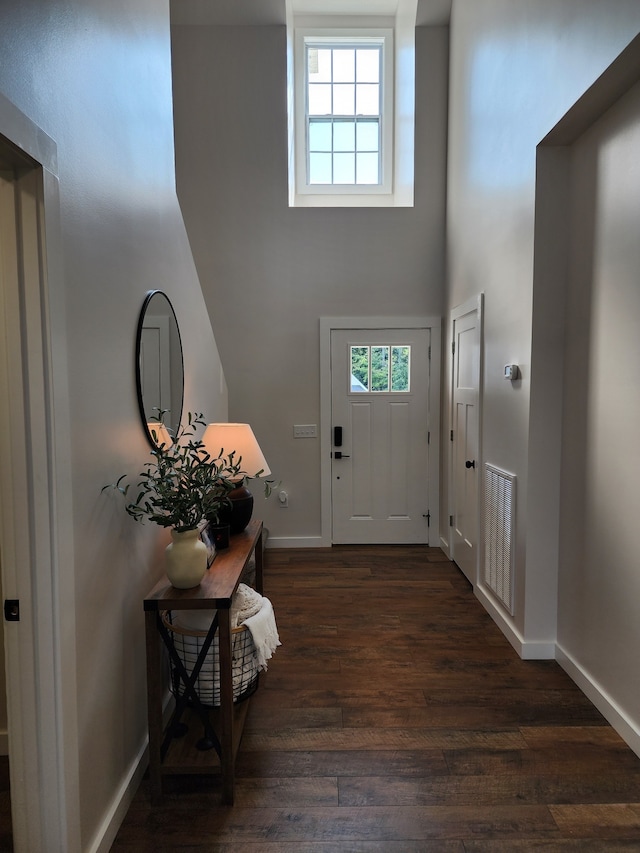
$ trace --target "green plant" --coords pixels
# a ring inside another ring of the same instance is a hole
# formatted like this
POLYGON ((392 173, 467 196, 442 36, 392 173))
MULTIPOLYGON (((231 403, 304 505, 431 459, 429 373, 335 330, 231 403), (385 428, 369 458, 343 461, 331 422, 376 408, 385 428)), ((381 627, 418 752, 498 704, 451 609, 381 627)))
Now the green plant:
MULTIPOLYGON (((126 512, 137 521, 142 522, 146 519, 164 527, 172 527, 179 531, 195 529, 204 518, 217 519, 220 509, 229 504, 228 494, 245 475, 234 453, 212 459, 201 441, 195 438, 195 427, 206 425, 201 413, 189 413, 187 425, 180 428, 170 446, 161 445, 151 450, 151 461, 146 463, 137 486, 139 491, 136 498, 125 505, 126 512)), ((115 483, 107 485, 102 489, 114 488, 128 498, 131 484, 126 482, 127 475, 123 475, 115 483)))
MULTIPOLYGON (((251 477, 259 477, 262 472, 251 474, 242 470, 242 457, 236 457, 235 450, 223 456, 223 448, 214 459, 200 440, 195 438, 196 428, 206 426, 202 413, 187 413, 187 424, 179 429, 171 446, 160 445, 151 450, 151 461, 147 462, 137 484, 138 492, 136 499, 125 504, 126 512, 137 521, 142 522, 146 519, 164 527, 172 527, 179 531, 195 529, 203 519, 218 521, 221 509, 232 506, 228 494, 251 477)), ((113 488, 128 498, 131 484, 126 482, 128 475, 122 475, 115 483, 104 486, 102 490, 113 488)), ((265 498, 270 495, 274 486, 274 480, 263 480, 265 498)), ((162 421, 164 413, 160 409, 158 418, 162 421)))

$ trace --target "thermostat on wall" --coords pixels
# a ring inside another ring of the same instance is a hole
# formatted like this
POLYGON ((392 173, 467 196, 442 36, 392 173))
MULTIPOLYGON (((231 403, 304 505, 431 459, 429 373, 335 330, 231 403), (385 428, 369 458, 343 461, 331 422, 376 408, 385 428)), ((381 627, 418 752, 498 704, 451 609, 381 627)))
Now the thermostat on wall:
POLYGON ((514 364, 509 364, 504 366, 504 378, 510 380, 516 380, 520 378, 520 373, 518 365, 514 364))

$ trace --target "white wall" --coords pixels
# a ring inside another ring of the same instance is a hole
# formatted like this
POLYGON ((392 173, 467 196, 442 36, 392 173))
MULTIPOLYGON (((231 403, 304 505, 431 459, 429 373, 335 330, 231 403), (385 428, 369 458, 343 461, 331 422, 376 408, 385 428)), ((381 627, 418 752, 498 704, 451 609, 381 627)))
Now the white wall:
MULTIPOLYGON (((77 731, 66 733, 65 747, 72 746, 74 754, 63 759, 71 769, 77 761, 78 777, 70 786, 70 813, 78 816, 83 850, 99 836, 147 734, 142 598, 162 572, 156 560, 165 537, 156 528, 135 526, 113 494, 101 494, 101 487, 123 473, 138 474, 149 455, 137 409, 134 370, 135 331, 141 305, 148 289, 163 289, 173 301, 183 336, 186 374, 186 408, 203 410, 209 419, 227 418, 227 399, 219 358, 175 194, 168 2, 144 0, 110 3, 99 0, 35 0, 0 4, 0 92, 56 143, 60 194, 60 245, 63 276, 51 280, 55 351, 66 354, 69 375, 53 387, 55 406, 72 426, 57 461, 72 493, 72 514, 58 536, 70 535, 72 559, 60 567, 61 583, 75 591, 61 616, 63 661, 76 663, 77 731)), ((65 364, 52 364, 55 378, 65 364)))
POLYGON ((447 28, 426 28, 417 30, 416 207, 408 209, 290 209, 287 205, 286 64, 284 27, 247 27, 176 26, 172 27, 178 191, 203 289, 229 382, 231 420, 251 422, 273 472, 289 494, 289 509, 279 509, 274 501, 258 506, 270 529, 271 542, 279 538, 320 536, 320 441, 292 439, 293 424, 319 424, 319 317, 324 316, 435 316, 442 314, 444 286, 444 213, 446 160, 447 28))
MULTIPOLYGON (((449 283, 447 310, 483 290, 485 294, 484 408, 482 418, 483 460, 518 475, 515 597, 517 606, 513 620, 504 613, 500 618, 504 629, 524 654, 554 648, 557 574, 545 559, 544 549, 533 550, 527 539, 528 521, 549 497, 543 490, 533 495, 538 504, 528 502, 530 418, 544 418, 544 412, 530 412, 532 322, 536 145, 640 30, 640 6, 636 0, 614 0, 606 5, 597 0, 454 0, 451 25, 451 54, 447 232, 449 283), (521 364, 522 382, 513 386, 502 378, 503 364, 514 362, 521 364)), ((553 424, 548 421, 546 437, 553 441, 553 424)))
POLYGON ((640 82, 575 142, 571 155, 571 229, 566 328, 566 361, 562 471, 563 477, 560 574, 558 620, 558 644, 571 669, 606 699, 621 720, 612 719, 625 734, 625 725, 634 733, 629 742, 640 751, 640 681, 635 652, 640 646, 640 577, 636 533, 640 511, 640 496, 637 479, 640 468, 640 379, 637 372, 640 361, 640 288, 638 278, 640 267, 640 82))

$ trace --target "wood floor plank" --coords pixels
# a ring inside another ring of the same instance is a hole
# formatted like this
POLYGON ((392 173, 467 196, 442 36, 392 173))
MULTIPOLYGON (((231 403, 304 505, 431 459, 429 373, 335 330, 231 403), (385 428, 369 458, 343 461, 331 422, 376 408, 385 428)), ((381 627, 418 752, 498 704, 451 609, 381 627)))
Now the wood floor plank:
POLYGON ((357 750, 363 749, 392 750, 463 748, 482 748, 495 750, 524 748, 526 744, 517 730, 492 731, 449 729, 357 728, 337 730, 331 729, 286 729, 267 731, 252 730, 246 733, 242 745, 244 751, 288 748, 307 751, 328 749, 357 750))
POLYGON ((577 747, 586 744, 591 744, 606 747, 616 747, 626 751, 628 747, 617 732, 609 726, 586 726, 578 724, 574 726, 563 725, 553 726, 522 726, 522 735, 530 748, 555 747, 561 744, 565 745, 571 744, 577 747))
POLYGON ((306 776, 364 776, 374 772, 391 777, 431 778, 435 776, 448 774, 449 770, 441 750, 378 751, 367 750, 347 751, 325 751, 309 752, 294 750, 252 752, 241 750, 236 767, 237 777, 275 778, 306 776))
POLYGON ((176 841, 165 843, 148 839, 140 842, 135 839, 129 843, 119 840, 117 849, 123 853, 240 853, 305 853, 466 853, 463 842, 446 840, 428 841, 421 840, 349 842, 348 848, 341 842, 302 842, 298 841, 254 842, 244 843, 240 846, 234 842, 226 843, 217 843, 212 847, 207 841, 185 845, 176 841))
POLYGON ((345 777, 339 779, 340 804, 347 806, 390 805, 514 805, 551 803, 564 804, 580 803, 602 805, 603 800, 614 805, 638 794, 638 779, 628 780, 625 776, 610 770, 607 777, 600 776, 596 778, 589 772, 550 773, 546 775, 520 773, 516 781, 512 776, 454 776, 443 774, 436 777, 416 779, 382 776, 345 777))
POLYGON ((584 838, 595 837, 599 838, 640 839, 640 802, 634 803, 619 803, 584 805, 551 805, 550 810, 563 835, 570 837, 577 837, 584 838))
MULTIPOLYGON (((165 806, 164 810, 154 812, 153 829, 165 842, 173 840, 183 844, 194 844, 204 835, 212 835, 221 842, 249 843, 259 841, 340 841, 344 845, 366 841, 432 840, 436 839, 451 840, 488 834, 504 838, 524 838, 533 833, 540 837, 559 837, 558 829, 546 806, 488 807, 464 806, 379 808, 353 809, 348 807, 297 809, 293 808, 257 809, 240 807, 190 810, 190 823, 179 822, 178 830, 173 808, 165 806)), ((130 821, 122 833, 123 841, 134 828, 134 822, 130 821)), ((143 814, 142 819, 148 828, 149 822, 143 814)))
POLYGON ((545 840, 536 839, 520 840, 473 839, 465 842, 464 847, 465 853, 638 853, 638 842, 633 840, 629 841, 608 839, 604 840, 582 839, 567 839, 545 840))

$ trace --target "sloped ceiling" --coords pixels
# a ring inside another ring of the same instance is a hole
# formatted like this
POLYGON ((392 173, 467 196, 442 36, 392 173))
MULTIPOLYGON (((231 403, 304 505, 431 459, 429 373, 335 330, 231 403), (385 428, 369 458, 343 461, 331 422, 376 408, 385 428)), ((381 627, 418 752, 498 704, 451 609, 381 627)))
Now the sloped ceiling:
MULTIPOLYGON (((285 0, 171 0, 171 22, 178 25, 262 26, 285 25, 285 0)), ((437 26, 448 25, 451 11, 452 0, 418 0, 416 23, 419 26, 437 26)), ((355 11, 363 12, 363 0, 294 0, 296 8, 300 6, 310 14, 319 12, 350 15, 355 11)), ((372 15, 394 15, 397 4, 396 0, 366 0, 366 13, 372 15)))

